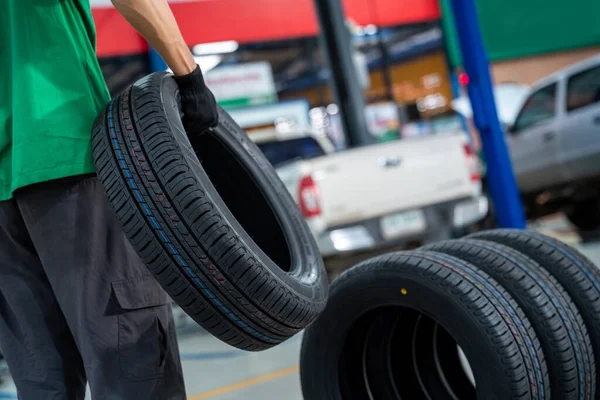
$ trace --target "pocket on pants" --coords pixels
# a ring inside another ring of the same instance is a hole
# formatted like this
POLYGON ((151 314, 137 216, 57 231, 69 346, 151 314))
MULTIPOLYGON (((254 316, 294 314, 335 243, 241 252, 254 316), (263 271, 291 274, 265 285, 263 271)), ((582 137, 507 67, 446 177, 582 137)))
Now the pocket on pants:
POLYGON ((118 315, 118 331, 119 361, 124 377, 131 380, 147 380, 160 378, 164 371, 165 360, 168 349, 168 321, 163 320, 166 314, 162 308, 170 307, 170 298, 151 275, 134 280, 112 282, 112 288, 121 310, 118 315))

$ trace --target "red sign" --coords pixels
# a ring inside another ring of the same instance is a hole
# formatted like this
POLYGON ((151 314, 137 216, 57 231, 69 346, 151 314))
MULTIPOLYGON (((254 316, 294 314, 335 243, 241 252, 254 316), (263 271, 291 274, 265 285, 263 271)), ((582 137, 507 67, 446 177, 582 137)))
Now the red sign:
MULTIPOLYGON (((229 40, 235 40, 242 43, 312 36, 318 34, 318 25, 313 0, 203 0, 191 2, 178 2, 170 5, 187 42, 191 46, 195 44, 229 40)), ((359 25, 374 24, 378 26, 387 26, 407 24, 437 19, 441 16, 437 0, 343 0, 346 15, 359 25)), ((113 7, 92 7, 97 29, 97 52, 100 57, 141 53, 147 51, 146 43, 113 7)))

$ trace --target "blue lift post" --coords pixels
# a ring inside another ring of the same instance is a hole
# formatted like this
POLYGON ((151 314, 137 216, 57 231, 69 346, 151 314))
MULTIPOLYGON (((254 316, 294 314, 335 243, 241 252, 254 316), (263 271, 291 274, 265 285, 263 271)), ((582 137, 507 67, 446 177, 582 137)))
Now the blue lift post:
POLYGON ((151 72, 158 72, 165 71, 168 67, 167 65, 162 58, 155 49, 150 46, 149 47, 149 56, 151 72))
POLYGON ((455 20, 458 37, 463 57, 464 68, 470 80, 467 88, 473 112, 474 122, 480 134, 487 167, 487 181, 498 227, 524 229, 526 224, 522 203, 504 137, 504 133, 497 114, 487 56, 485 51, 481 34, 474 0, 450 0, 455 20))

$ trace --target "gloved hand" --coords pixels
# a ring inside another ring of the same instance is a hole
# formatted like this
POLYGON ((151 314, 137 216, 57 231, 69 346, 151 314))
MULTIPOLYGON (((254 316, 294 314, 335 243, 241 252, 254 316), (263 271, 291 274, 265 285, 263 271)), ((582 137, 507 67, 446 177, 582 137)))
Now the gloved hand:
POLYGON ((213 94, 206 85, 201 71, 198 65, 194 71, 186 75, 174 77, 178 85, 181 98, 181 106, 183 114, 183 124, 188 135, 201 134, 210 127, 216 126, 218 122, 218 117, 217 104, 213 94))

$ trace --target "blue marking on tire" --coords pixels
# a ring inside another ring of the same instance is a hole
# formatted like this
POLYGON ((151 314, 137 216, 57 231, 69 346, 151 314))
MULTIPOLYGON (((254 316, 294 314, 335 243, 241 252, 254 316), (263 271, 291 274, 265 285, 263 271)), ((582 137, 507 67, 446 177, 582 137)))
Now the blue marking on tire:
POLYGON ((536 352, 533 343, 519 317, 515 310, 496 288, 488 282, 474 270, 468 267, 468 264, 459 259, 449 257, 441 253, 436 253, 435 255, 431 255, 432 258, 458 264, 467 271, 469 271, 473 277, 492 292, 500 303, 504 305, 505 308, 513 318, 513 322, 520 327, 524 334, 522 335, 526 345, 529 350, 535 366, 536 374, 538 378, 539 385, 536 385, 538 388, 541 400, 545 399, 545 393, 542 386, 543 381, 541 371, 541 367, 539 363, 539 359, 535 356, 536 352))
POLYGON ((160 229, 158 224, 152 215, 151 217, 150 215, 150 218, 156 228, 156 229, 160 229))
POLYGON ((177 253, 177 252, 169 242, 168 238, 166 236, 162 230, 160 230, 158 231, 162 238, 164 242, 165 243, 169 246, 175 256, 177 253))
POLYGON ((113 115, 113 103, 111 102, 109 106, 109 128, 114 148, 120 163, 127 176, 127 180, 132 189, 135 191, 143 207, 146 214, 152 221, 162 237, 164 244, 171 248, 171 253, 178 261, 181 267, 187 272, 189 277, 194 280, 211 301, 217 305, 236 323, 250 333, 263 340, 273 343, 280 343, 282 340, 273 339, 266 336, 257 331, 248 325, 232 312, 214 296, 202 281, 191 272, 191 268, 184 261, 177 251, 171 244, 169 240, 163 233, 150 211, 138 190, 135 189, 135 184, 128 168, 125 163, 116 135, 114 127, 113 115))
MULTIPOLYGON (((181 264, 185 263, 184 262, 182 258, 180 257, 182 256, 177 255, 179 256, 177 256, 181 264)), ((191 270, 191 268, 189 272, 190 274, 192 273, 191 270)), ((187 267, 188 269, 190 268, 188 267, 187 267)))

